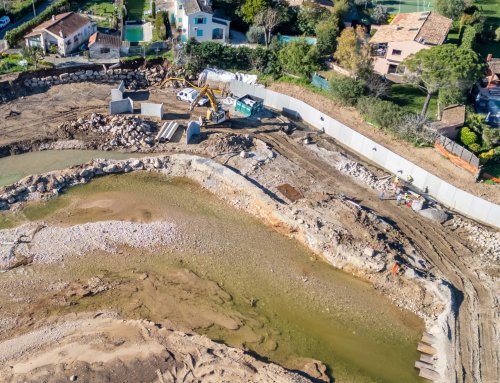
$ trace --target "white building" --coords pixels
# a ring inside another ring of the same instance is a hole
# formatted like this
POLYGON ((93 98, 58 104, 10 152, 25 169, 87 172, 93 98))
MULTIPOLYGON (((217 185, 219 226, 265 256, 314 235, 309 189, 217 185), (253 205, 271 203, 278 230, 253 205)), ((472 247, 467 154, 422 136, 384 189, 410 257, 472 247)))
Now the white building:
POLYGON ((181 41, 185 42, 192 37, 199 41, 216 41, 225 42, 229 40, 230 21, 219 17, 215 16, 211 6, 211 0, 175 0, 172 7, 168 10, 170 15, 172 24, 179 32, 181 36, 181 41))
POLYGON ((45 53, 50 52, 53 46, 61 56, 65 56, 77 50, 83 43, 87 42, 92 34, 97 31, 97 25, 87 17, 73 12, 69 12, 57 15, 53 15, 51 19, 34 28, 33 31, 25 36, 26 45, 29 47, 37 46, 42 48, 45 53))

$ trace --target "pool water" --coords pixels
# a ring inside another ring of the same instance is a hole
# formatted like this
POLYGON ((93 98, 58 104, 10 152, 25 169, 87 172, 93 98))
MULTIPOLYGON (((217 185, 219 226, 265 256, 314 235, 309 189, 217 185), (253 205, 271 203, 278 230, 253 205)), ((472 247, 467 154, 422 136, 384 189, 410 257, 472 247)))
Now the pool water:
MULTIPOLYGON (((285 43, 287 43, 301 39, 303 37, 297 36, 280 35, 278 38, 279 41, 285 43)), ((317 41, 317 39, 312 37, 305 37, 304 38, 307 44, 312 45, 316 45, 317 41)))
POLYGON ((129 41, 130 42, 139 42, 144 41, 144 34, 143 27, 141 26, 126 26, 125 29, 125 40, 129 41))

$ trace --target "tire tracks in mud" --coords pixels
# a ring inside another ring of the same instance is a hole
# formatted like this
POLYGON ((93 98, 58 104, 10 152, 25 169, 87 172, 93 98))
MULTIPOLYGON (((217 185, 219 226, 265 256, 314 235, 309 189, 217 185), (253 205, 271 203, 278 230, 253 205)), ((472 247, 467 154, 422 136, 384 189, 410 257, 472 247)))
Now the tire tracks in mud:
POLYGON ((449 369, 454 369, 454 382, 494 383, 500 381, 498 333, 498 316, 495 312, 497 303, 493 293, 481 280, 477 273, 466 264, 467 260, 473 258, 474 254, 457 234, 447 228, 418 216, 412 211, 375 198, 373 192, 358 184, 349 177, 340 173, 325 161, 292 140, 280 132, 253 132, 257 137, 273 147, 277 152, 297 164, 314 178, 340 193, 362 200, 362 204, 384 217, 388 217, 404 235, 425 260, 433 267, 432 271, 449 282, 453 294, 452 317, 448 319, 449 333, 454 351, 449 369))

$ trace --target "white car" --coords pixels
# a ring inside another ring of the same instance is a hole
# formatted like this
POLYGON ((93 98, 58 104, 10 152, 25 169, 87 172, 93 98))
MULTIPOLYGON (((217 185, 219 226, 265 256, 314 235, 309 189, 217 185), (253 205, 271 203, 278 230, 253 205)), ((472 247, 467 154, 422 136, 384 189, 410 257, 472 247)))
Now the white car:
POLYGON ((10 20, 9 16, 2 16, 0 19, 0 29, 2 29, 7 26, 10 22, 10 20))
MULTIPOLYGON (((177 99, 181 101, 186 101, 190 103, 191 103, 198 97, 199 93, 199 91, 193 88, 185 88, 177 93, 177 99)), ((198 106, 202 106, 206 104, 208 102, 208 98, 204 95, 198 102, 198 106)))

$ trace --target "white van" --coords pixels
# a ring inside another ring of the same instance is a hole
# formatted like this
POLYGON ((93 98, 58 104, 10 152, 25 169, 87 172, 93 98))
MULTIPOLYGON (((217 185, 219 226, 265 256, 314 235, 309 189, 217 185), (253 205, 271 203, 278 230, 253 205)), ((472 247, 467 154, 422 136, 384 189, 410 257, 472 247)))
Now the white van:
POLYGON ((2 29, 8 25, 9 23, 10 25, 10 20, 9 16, 5 16, 7 15, 0 17, 0 29, 2 29))
MULTIPOLYGON (((186 101, 190 103, 191 103, 198 97, 199 93, 199 91, 193 88, 185 88, 177 93, 177 99, 181 101, 186 101)), ((198 101, 198 106, 202 106, 204 105, 208 102, 208 98, 205 96, 198 101)))

